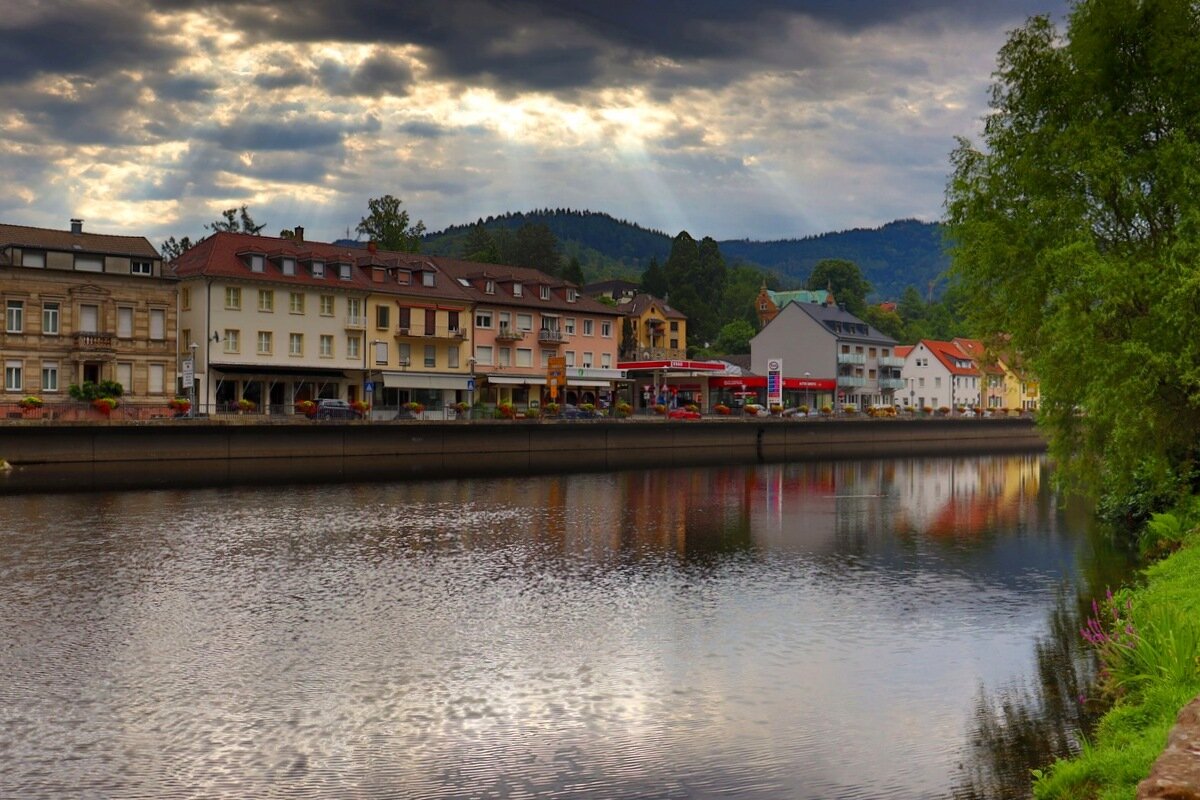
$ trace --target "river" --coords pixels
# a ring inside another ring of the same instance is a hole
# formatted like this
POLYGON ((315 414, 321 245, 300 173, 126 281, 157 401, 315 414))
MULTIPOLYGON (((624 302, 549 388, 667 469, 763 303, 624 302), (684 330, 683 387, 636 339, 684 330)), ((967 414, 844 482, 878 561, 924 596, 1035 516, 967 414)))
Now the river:
POLYGON ((1090 523, 1086 506, 1059 502, 1040 454, 794 464, 441 481, 9 496, 0 511, 0 796, 138 798, 542 798, 998 798, 1024 795, 1030 769, 1070 747, 1089 712, 1080 701, 1091 665, 1077 644, 1078 608, 1126 575, 1127 562, 1090 523))

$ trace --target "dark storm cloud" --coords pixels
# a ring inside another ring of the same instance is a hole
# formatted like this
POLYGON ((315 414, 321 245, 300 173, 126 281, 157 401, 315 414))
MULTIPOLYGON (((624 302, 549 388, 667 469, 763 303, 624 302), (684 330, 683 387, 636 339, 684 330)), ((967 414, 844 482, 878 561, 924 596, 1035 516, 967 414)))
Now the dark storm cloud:
POLYGON ((0 90, 0 104, 9 109, 9 114, 19 114, 29 127, 28 131, 10 135, 31 143, 40 143, 49 140, 74 144, 117 145, 146 141, 152 137, 144 125, 146 121, 138 111, 140 83, 118 79, 108 79, 97 83, 80 81, 73 86, 73 95, 40 93, 28 87, 7 87, 0 90))
POLYGON ((445 127, 432 122, 410 121, 397 126, 397 131, 415 138, 426 139, 435 139, 448 135, 451 131, 445 127))
POLYGON ((179 102, 200 102, 208 99, 211 92, 220 87, 217 82, 209 79, 196 76, 183 75, 181 76, 168 76, 162 79, 151 78, 148 83, 154 90, 160 100, 179 102))
POLYGON ((384 95, 401 96, 408 94, 413 80, 412 70, 406 63, 386 53, 375 53, 356 67, 352 68, 332 60, 323 61, 316 70, 317 80, 324 90, 334 96, 362 96, 379 97, 384 95))
POLYGON ((377 131, 381 127, 377 118, 368 116, 360 120, 347 119, 330 122, 307 119, 291 119, 280 117, 237 122, 230 125, 200 129, 195 132, 196 138, 212 142, 227 150, 241 152, 304 150, 339 145, 347 134, 377 131))
MULTIPOLYGON (((234 28, 283 41, 312 42, 331 40, 417 46, 436 77, 493 86, 503 90, 530 89, 561 91, 634 82, 679 79, 680 72, 645 73, 645 62, 663 57, 685 66, 692 62, 793 66, 808 64, 812 55, 785 45, 794 25, 815 24, 848 34, 882 26, 912 28, 914 34, 950 25, 992 30, 1000 23, 1020 24, 1029 14, 1061 10, 1061 0, 1021 0, 997 3, 992 0, 762 0, 740 4, 721 0, 670 0, 597 3, 593 0, 410 0, 401 4, 380 0, 303 0, 289 3, 168 1, 167 6, 216 8, 234 28)), ((709 79, 721 79, 722 71, 703 72, 709 79)))
POLYGON ((116 0, 112 2, 68 2, 18 3, 6 10, 5 18, 0 21, 0 84, 20 83, 42 74, 63 75, 87 75, 94 78, 115 72, 129 70, 146 71, 162 68, 173 62, 178 56, 152 28, 138 4, 116 0))

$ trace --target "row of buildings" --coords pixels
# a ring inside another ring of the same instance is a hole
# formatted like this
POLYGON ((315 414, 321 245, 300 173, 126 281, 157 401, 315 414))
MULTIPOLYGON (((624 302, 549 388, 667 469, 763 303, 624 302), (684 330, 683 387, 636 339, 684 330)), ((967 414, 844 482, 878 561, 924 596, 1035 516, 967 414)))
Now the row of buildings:
POLYGON ((686 316, 662 299, 639 293, 635 285, 615 281, 582 288, 535 270, 380 250, 371 245, 307 242, 300 226, 287 238, 217 231, 167 265, 146 238, 86 233, 81 220, 72 220, 69 231, 0 224, 0 293, 7 313, 0 352, 6 375, 0 403, 35 394, 47 402, 66 397, 69 385, 116 380, 130 403, 161 407, 172 397, 191 394, 200 408, 219 410, 247 401, 266 413, 292 413, 298 402, 332 396, 388 410, 413 401, 433 410, 460 403, 535 405, 550 399, 546 376, 553 365, 566 377, 559 401, 602 404, 622 398, 642 407, 659 402, 736 405, 765 400, 768 366, 782 364, 784 404, 1028 407, 1036 400, 1009 398, 1007 387, 1023 383, 1003 360, 990 357, 977 342, 898 344, 836 305, 829 293, 761 293, 758 303, 763 326, 745 360, 688 361, 686 316))

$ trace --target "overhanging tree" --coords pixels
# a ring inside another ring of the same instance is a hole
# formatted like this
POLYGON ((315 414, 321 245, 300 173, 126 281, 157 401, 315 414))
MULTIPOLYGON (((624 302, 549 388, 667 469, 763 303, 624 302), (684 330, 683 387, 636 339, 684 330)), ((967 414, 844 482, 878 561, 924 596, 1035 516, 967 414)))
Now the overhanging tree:
POLYGON ((1190 475, 1200 432, 1200 345, 1193 333, 1200 324, 1200 91, 1200 9, 1185 0, 1081 0, 1072 11, 1064 37, 1046 17, 1034 17, 1012 34, 1000 52, 981 149, 962 139, 954 152, 946 202, 954 271, 961 278, 967 310, 978 329, 1011 334, 1011 343, 1041 380, 1041 420, 1050 434, 1052 453, 1070 478, 1105 478, 1105 489, 1122 494, 1144 479, 1162 495, 1179 488, 1179 477, 1190 475))
POLYGON ((402 200, 389 194, 379 198, 372 198, 368 200, 369 215, 361 219, 355 231, 371 238, 381 249, 402 252, 416 253, 420 251, 421 238, 425 232, 425 224, 421 221, 411 225, 408 210, 401 209, 402 200))

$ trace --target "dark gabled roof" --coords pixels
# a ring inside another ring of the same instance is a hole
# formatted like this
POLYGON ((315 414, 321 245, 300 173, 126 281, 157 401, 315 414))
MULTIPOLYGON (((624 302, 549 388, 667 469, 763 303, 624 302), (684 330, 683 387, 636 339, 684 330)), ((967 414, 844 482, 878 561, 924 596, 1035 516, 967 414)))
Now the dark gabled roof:
POLYGON ((145 237, 101 234, 84 232, 76 234, 68 230, 58 230, 16 225, 0 224, 0 250, 6 250, 11 247, 33 248, 64 252, 160 259, 160 255, 145 237))
POLYGON ((621 312, 628 316, 636 317, 642 315, 650 306, 657 305, 663 317, 669 319, 677 319, 686 320, 687 316, 669 305, 666 301, 649 294, 642 293, 636 295, 627 302, 618 306, 621 312))
POLYGON ((864 321, 839 306, 807 303, 789 303, 785 308, 796 308, 819 323, 829 332, 841 339, 857 340, 895 346, 898 342, 874 328, 864 321))
POLYGON ((621 316, 623 311, 590 298, 573 284, 531 268, 479 263, 439 256, 424 256, 449 275, 457 279, 467 293, 478 303, 496 305, 621 316), (549 299, 541 300, 539 288, 542 284, 549 287, 549 299), (483 289, 487 280, 495 282, 495 293, 489 294, 483 289), (568 289, 576 289, 577 297, 573 303, 565 298, 568 289), (515 282, 523 286, 522 296, 517 297, 512 294, 515 282))
POLYGON ((636 292, 640 288, 640 284, 633 281, 622 279, 610 279, 603 281, 587 284, 582 289, 583 292, 589 295, 601 294, 612 291, 613 292, 621 290, 633 290, 636 292))

